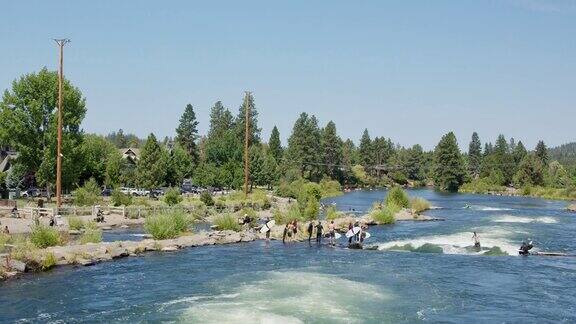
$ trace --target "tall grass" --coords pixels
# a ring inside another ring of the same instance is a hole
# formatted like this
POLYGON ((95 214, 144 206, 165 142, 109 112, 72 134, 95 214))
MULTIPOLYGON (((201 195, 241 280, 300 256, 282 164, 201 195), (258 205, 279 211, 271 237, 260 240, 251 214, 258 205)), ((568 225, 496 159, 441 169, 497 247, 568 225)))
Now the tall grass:
POLYGON ((430 209, 431 205, 430 206, 430 202, 423 198, 417 197, 412 199, 411 198, 410 204, 415 213, 419 214, 424 211, 430 209))
POLYGON ((91 229, 88 229, 81 235, 80 240, 81 244, 94 243, 98 243, 102 242, 102 231, 99 229, 95 229, 89 228, 91 229))
POLYGON ((276 209, 273 211, 273 215, 274 219, 277 224, 286 224, 295 220, 300 221, 304 220, 304 218, 297 203, 295 203, 290 206, 288 210, 284 212, 280 210, 276 209))
POLYGON ((76 217, 69 217, 68 220, 69 229, 74 230, 80 230, 84 227, 85 223, 80 218, 76 217))
POLYGON ((52 246, 60 245, 61 239, 59 233, 54 229, 50 227, 44 225, 40 225, 32 228, 32 232, 30 234, 30 240, 36 247, 40 248, 44 248, 52 246))
POLYGON ((371 218, 376 222, 379 224, 391 224, 395 223, 395 218, 394 216, 395 212, 393 208, 396 208, 393 206, 392 208, 387 206, 383 206, 382 208, 377 209, 373 209, 370 214, 371 218))
POLYGON ((232 230, 237 232, 241 230, 241 226, 238 222, 238 220, 234 215, 230 214, 221 214, 216 217, 213 223, 217 226, 218 230, 232 230))
POLYGON ((9 235, 2 233, 0 233, 0 252, 4 252, 5 248, 5 244, 7 244, 9 243, 11 238, 9 235))
POLYGON ((385 205, 388 206, 394 205, 401 208, 408 208, 410 204, 409 198, 407 194, 401 187, 398 186, 394 186, 396 187, 391 188, 388 193, 385 199, 385 205))
POLYGON ((336 207, 334 206, 329 206, 326 211, 326 219, 329 220, 333 220, 341 217, 345 214, 344 213, 337 211, 336 207))
POLYGON ((146 217, 145 224, 145 230, 152 235, 154 239, 168 239, 177 237, 188 230, 191 223, 191 218, 182 211, 170 211, 146 217))

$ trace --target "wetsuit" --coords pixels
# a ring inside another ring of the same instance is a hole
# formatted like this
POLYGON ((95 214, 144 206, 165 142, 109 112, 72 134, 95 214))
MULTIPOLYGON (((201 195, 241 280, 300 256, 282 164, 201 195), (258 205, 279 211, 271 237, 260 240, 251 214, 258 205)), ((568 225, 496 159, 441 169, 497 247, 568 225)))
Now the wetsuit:
POLYGON ((308 238, 309 243, 311 241, 312 233, 313 235, 313 230, 314 226, 312 222, 310 222, 307 229, 309 237, 308 238))
POLYGON ((316 235, 316 241, 317 243, 321 243, 323 231, 323 227, 321 223, 317 224, 319 225, 316 225, 317 234, 316 235))

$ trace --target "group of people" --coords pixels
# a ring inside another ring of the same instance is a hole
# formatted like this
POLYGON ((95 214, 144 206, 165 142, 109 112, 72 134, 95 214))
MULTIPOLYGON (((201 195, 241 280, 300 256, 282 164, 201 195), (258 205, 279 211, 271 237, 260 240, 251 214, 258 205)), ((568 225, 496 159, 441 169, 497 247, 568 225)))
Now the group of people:
MULTIPOLYGON (((324 226, 321 221, 309 221, 307 228, 308 240, 310 244, 315 233, 315 239, 316 243, 320 244, 325 234, 325 230, 324 226)), ((295 240, 298 232, 298 222, 295 220, 291 222, 288 222, 285 226, 283 234, 283 243, 285 243, 287 239, 288 241, 295 240)), ((329 245, 335 245, 335 225, 333 220, 328 225, 327 232, 328 230, 329 245)))
MULTIPOLYGON (((282 238, 283 243, 285 243, 287 238, 289 242, 290 241, 296 239, 296 236, 298 232, 298 224, 296 220, 295 220, 291 222, 288 222, 285 226, 283 233, 283 240, 282 238)), ((269 233, 270 231, 266 232, 269 233)))

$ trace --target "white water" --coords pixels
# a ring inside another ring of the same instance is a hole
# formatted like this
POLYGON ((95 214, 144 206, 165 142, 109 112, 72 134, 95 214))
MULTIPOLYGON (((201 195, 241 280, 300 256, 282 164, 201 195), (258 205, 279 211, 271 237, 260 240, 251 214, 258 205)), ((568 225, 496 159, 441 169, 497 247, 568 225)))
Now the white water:
POLYGON ((511 208, 501 208, 495 207, 481 206, 473 205, 472 204, 471 209, 483 211, 509 211, 514 210, 511 208))
POLYGON ((555 218, 547 216, 539 217, 519 216, 507 215, 504 215, 496 217, 491 221, 499 223, 536 223, 553 224, 558 222, 555 218))
MULTIPOLYGON (((396 246, 402 246, 410 243, 414 248, 418 248, 426 244, 433 244, 441 247, 444 254, 481 254, 486 251, 476 252, 472 252, 465 248, 473 246, 474 242, 472 238, 473 232, 459 232, 451 234, 427 236, 411 239, 394 241, 376 244, 379 250, 388 250, 396 246)), ((508 239, 513 233, 512 231, 498 227, 487 227, 476 230, 483 248, 499 247, 503 251, 511 255, 517 255, 518 248, 508 239)))
POLYGON ((363 317, 361 310, 365 303, 384 300, 389 297, 375 286, 345 279, 330 275, 304 272, 268 272, 263 274, 263 279, 234 287, 232 293, 226 293, 208 298, 194 296, 169 303, 182 302, 191 304, 185 312, 182 319, 187 322, 215 323, 304 323, 312 319, 316 321, 343 322, 347 323, 360 322, 363 317))

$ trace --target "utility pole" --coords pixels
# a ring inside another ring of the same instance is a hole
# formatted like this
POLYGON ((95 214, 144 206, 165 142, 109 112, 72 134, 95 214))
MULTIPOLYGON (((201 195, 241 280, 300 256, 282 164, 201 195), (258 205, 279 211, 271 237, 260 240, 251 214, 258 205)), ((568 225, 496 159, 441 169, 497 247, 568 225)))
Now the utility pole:
POLYGON ((59 47, 59 64, 58 87, 58 117, 57 140, 56 175, 56 190, 57 208, 61 208, 61 196, 62 186, 61 182, 62 164, 62 155, 61 151, 62 147, 62 120, 63 98, 63 46, 71 41, 68 39, 54 39, 59 47))
POLYGON ((249 169, 249 151, 248 153, 249 147, 249 119, 250 111, 249 98, 251 94, 249 91, 246 91, 244 100, 245 112, 245 137, 244 158, 245 162, 244 169, 245 176, 244 183, 244 189, 245 199, 247 199, 248 193, 249 169))

